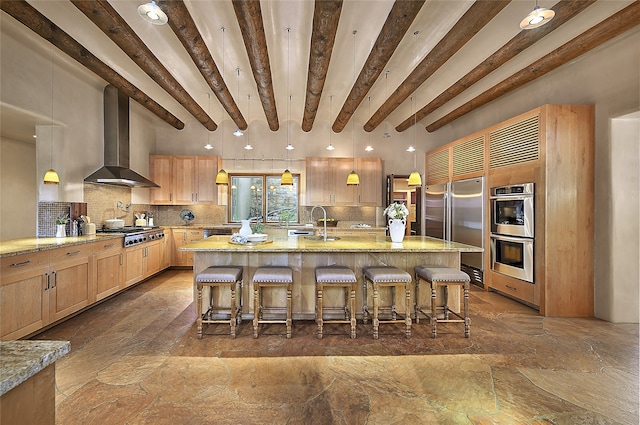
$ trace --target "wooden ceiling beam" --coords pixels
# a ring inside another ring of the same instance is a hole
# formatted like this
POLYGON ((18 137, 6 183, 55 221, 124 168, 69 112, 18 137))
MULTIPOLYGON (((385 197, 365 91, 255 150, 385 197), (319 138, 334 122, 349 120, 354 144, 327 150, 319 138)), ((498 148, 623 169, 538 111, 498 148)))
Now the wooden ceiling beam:
POLYGON ((158 0, 157 4, 169 17, 168 23, 192 59, 194 63, 217 98, 239 129, 246 130, 248 125, 228 88, 210 52, 205 43, 183 1, 174 0, 170 1, 164 0, 158 0))
POLYGON ((569 20, 595 2, 597 0, 563 0, 552 8, 555 12, 555 17, 547 24, 534 30, 523 30, 484 61, 426 105, 419 110, 415 114, 408 117, 395 128, 399 133, 413 126, 414 121, 420 121, 458 95, 520 53, 569 20))
POLYGON ((383 70, 386 65, 426 0, 396 0, 363 67, 332 126, 333 131, 337 133, 342 131, 383 70))
POLYGON ((277 131, 279 127, 278 115, 275 100, 271 70, 261 10, 260 1, 232 0, 233 7, 241 30, 246 51, 247 51, 257 89, 269 128, 273 131, 277 131))
POLYGON ((463 16, 427 55, 373 115, 364 126, 365 131, 369 132, 374 130, 380 123, 409 97, 425 81, 460 49, 505 7, 509 4, 511 0, 476 0, 463 16))
POLYGON ((302 123, 302 130, 306 132, 310 131, 313 127, 325 82, 334 44, 343 2, 342 0, 331 1, 325 0, 316 0, 314 10, 313 25, 309 61, 309 67, 307 77, 307 85, 304 112, 302 123))
POLYGON ((187 92, 184 88, 163 65, 126 22, 106 0, 70 0, 74 5, 90 20, 99 28, 135 62, 144 72, 177 101, 203 125, 210 131, 216 130, 217 125, 202 108, 187 92))
POLYGON ((640 0, 635 2, 571 40, 560 47, 509 77, 443 117, 426 127, 427 131, 431 132, 435 131, 477 108, 482 106, 518 88, 571 61, 617 36, 640 24, 640 0))
POLYGON ((180 130, 184 128, 184 123, 115 71, 95 56, 74 39, 25 1, 1 1, 0 9, 4 11, 69 56, 103 79, 117 88, 173 127, 180 130))

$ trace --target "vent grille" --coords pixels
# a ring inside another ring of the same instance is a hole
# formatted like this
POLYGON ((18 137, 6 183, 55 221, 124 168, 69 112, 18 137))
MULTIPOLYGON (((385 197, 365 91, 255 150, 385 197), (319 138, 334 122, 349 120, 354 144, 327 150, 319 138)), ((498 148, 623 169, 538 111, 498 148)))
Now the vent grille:
POLYGON ((453 175, 454 177, 471 173, 482 172, 484 167, 484 134, 476 138, 468 140, 453 146, 453 175))
POLYGON ((428 154, 427 159, 427 167, 426 171, 427 177, 427 182, 435 181, 440 180, 448 180, 449 176, 449 149, 444 149, 440 151, 433 154, 428 154))
POLYGON ((491 169, 514 165, 537 160, 539 159, 539 116, 537 115, 492 132, 489 134, 490 154, 489 160, 491 169))

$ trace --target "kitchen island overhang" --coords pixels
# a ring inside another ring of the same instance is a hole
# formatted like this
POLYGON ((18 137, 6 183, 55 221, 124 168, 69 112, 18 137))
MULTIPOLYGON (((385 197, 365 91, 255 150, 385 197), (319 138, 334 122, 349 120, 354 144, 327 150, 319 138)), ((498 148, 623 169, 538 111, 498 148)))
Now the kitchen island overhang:
MULTIPOLYGON (((194 275, 213 265, 235 265, 244 267, 242 316, 244 320, 252 318, 253 306, 251 279, 256 269, 263 265, 287 266, 293 269, 293 320, 313 320, 315 316, 315 267, 338 264, 347 266, 353 270, 358 280, 356 299, 357 319, 362 318, 363 292, 362 269, 367 266, 380 265, 396 266, 414 276, 414 267, 418 265, 441 265, 460 269, 460 252, 483 252, 482 248, 429 237, 413 236, 405 237, 403 243, 393 243, 385 236, 343 237, 337 240, 326 241, 299 237, 270 237, 266 243, 240 245, 230 243, 230 236, 213 236, 193 242, 180 248, 181 251, 194 252, 194 275)), ((324 303, 328 306, 341 306, 344 302, 341 291, 324 294, 324 303)), ((286 302, 286 294, 275 291, 266 300, 269 304, 282 305, 286 302)), ((229 299, 228 294, 214 294, 214 302, 226 305, 229 299)), ((452 306, 459 306, 459 294, 455 293, 450 301, 452 306)), ((390 292, 381 295, 381 303, 390 301, 390 292)), ((371 305, 371 292, 369 290, 367 304, 371 305)), ((208 296, 203 296, 203 303, 208 300, 208 296)), ((197 301, 194 285, 194 302, 197 301)))

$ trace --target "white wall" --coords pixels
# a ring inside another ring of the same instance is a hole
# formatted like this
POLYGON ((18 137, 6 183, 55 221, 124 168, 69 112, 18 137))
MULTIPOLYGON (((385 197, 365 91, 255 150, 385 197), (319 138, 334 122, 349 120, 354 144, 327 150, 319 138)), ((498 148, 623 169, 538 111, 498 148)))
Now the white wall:
POLYGON ((36 156, 36 148, 35 143, 28 143, 5 139, 0 139, 0 240, 6 240, 36 235, 36 195, 37 177, 35 164, 36 156), (20 179, 14 179, 15 175, 21 175, 20 179))

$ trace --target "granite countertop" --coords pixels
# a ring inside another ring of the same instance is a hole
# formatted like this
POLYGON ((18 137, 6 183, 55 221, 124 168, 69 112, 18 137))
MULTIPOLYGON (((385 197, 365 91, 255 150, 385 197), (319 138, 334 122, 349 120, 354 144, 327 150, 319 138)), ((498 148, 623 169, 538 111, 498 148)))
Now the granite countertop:
POLYGON ((109 233, 111 234, 98 234, 75 237, 56 238, 54 237, 39 237, 15 239, 0 242, 0 258, 36 252, 58 248, 84 244, 102 240, 122 238, 123 234, 109 233))
POLYGON ((0 342, 0 395, 3 395, 27 380, 56 361, 63 356, 70 352, 70 341, 41 341, 19 340, 17 341, 4 341, 0 342))
POLYGON ((243 245, 230 243, 230 236, 214 236, 201 240, 193 242, 180 248, 181 251, 189 251, 204 252, 209 251, 238 252, 249 251, 272 252, 483 252, 483 248, 474 246, 451 242, 429 237, 417 236, 405 236, 403 243, 392 243, 388 237, 383 235, 376 236, 344 236, 336 240, 326 241, 301 237, 268 237, 266 243, 247 244, 243 245))

